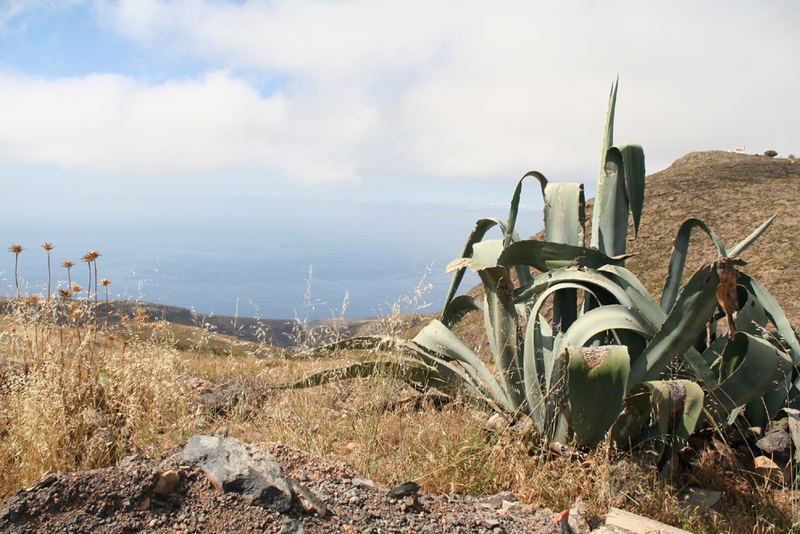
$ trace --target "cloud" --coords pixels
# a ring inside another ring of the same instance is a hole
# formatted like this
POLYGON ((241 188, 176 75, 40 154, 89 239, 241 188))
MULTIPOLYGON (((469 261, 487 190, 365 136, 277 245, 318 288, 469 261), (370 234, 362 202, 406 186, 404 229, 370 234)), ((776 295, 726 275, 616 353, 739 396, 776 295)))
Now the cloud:
POLYGON ((105 173, 169 175, 258 169, 271 171, 302 181, 351 182, 357 180, 347 146, 360 137, 365 118, 356 114, 330 116, 327 128, 314 129, 315 118, 309 109, 298 109, 298 103, 278 93, 265 98, 245 82, 218 70, 201 78, 150 85, 117 75, 107 74, 52 80, 5 74, 0 75, 0 114, 5 118, 0 125, 0 155, 7 163, 34 162, 105 173), (335 120, 338 137, 321 143, 318 138, 327 136, 335 120))
POLYGON ((488 8, 480 2, 346 1, 223 2, 206 0, 96 0, 93 5, 102 26, 131 40, 146 56, 198 61, 207 72, 199 77, 155 83, 110 73, 59 79, 34 78, 23 74, 0 74, 0 156, 10 160, 44 162, 102 172, 185 173, 242 169, 273 173, 301 182, 351 183, 408 176, 455 180, 460 178, 509 181, 534 168, 553 178, 592 182, 598 166, 598 145, 609 85, 618 72, 622 82, 617 117, 617 140, 642 142, 652 171, 694 149, 729 149, 744 143, 754 150, 800 151, 796 97, 800 88, 800 73, 792 67, 800 41, 793 24, 799 9, 793 1, 760 6, 734 1, 721 10, 713 3, 677 3, 643 7, 633 2, 582 3, 510 2, 488 8))

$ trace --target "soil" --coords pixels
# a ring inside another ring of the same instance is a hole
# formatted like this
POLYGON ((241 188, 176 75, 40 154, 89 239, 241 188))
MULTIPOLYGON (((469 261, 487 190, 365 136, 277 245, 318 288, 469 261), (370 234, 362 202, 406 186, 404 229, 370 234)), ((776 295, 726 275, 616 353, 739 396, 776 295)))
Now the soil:
POLYGON ((292 509, 283 513, 247 503, 241 495, 217 490, 201 468, 182 464, 180 448, 172 449, 156 462, 138 455, 127 458, 114 467, 85 472, 50 474, 29 488, 17 492, 0 505, 0 533, 132 533, 136 532, 186 534, 205 532, 224 533, 421 533, 545 533, 558 532, 552 511, 521 504, 509 493, 486 498, 464 495, 417 495, 415 484, 408 484, 392 492, 362 478, 347 465, 328 461, 284 444, 267 443, 258 445, 277 457, 285 477, 293 477, 301 487, 312 492, 295 491, 292 509), (156 484, 169 470, 179 473, 179 483, 170 491, 157 491, 156 484))

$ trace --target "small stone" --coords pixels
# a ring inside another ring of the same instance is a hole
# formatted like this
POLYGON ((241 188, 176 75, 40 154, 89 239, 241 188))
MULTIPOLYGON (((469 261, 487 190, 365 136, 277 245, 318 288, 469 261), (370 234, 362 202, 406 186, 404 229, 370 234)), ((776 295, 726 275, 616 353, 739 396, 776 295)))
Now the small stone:
POLYGON ((407 481, 387 492, 387 497, 401 497, 409 495, 415 494, 419 491, 420 487, 416 482, 411 481, 407 481))
POLYGON ((283 522, 281 527, 280 534, 306 534, 303 525, 298 521, 294 519, 288 519, 283 522))
POLYGON ((791 445, 791 438, 788 432, 781 430, 776 430, 768 433, 756 442, 756 446, 765 453, 768 454, 784 453, 790 449, 791 445))
POLYGON ((351 479, 351 482, 354 486, 370 488, 375 488, 375 484, 372 480, 360 478, 355 478, 351 479))
POLYGON ((177 487, 180 481, 180 476, 177 470, 169 470, 160 474, 153 492, 163 497, 168 497, 177 487))
POLYGON ((488 518, 483 521, 484 527, 485 525, 487 529, 492 530, 500 526, 501 522, 496 518, 488 518))
POLYGON ((709 508, 716 506, 722 498, 722 492, 693 487, 689 487, 679 495, 681 505, 690 510, 697 510, 703 513, 707 512, 709 508))

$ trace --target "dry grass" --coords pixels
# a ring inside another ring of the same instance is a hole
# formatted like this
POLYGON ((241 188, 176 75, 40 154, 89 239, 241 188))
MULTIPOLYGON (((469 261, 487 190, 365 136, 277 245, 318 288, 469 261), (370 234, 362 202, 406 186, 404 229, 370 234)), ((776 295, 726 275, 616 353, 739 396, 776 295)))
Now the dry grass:
POLYGON ((533 436, 512 426, 488 428, 488 415, 461 401, 440 405, 436 396, 421 396, 390 375, 341 382, 307 390, 287 391, 270 387, 321 370, 367 357, 393 357, 342 352, 325 358, 288 358, 280 351, 267 356, 241 351, 233 341, 226 352, 219 349, 224 339, 197 332, 195 344, 182 351, 166 324, 129 321, 107 331, 85 326, 62 326, 46 301, 20 305, 0 323, 0 351, 3 355, 0 392, 0 495, 8 495, 49 471, 85 469, 109 465, 133 451, 154 455, 196 433, 224 433, 251 442, 282 441, 326 457, 350 463, 365 475, 387 486, 411 479, 418 481, 425 491, 488 494, 509 489, 523 500, 559 510, 569 507, 578 496, 588 501, 593 512, 601 514, 612 504, 700 532, 786 532, 797 519, 789 490, 767 486, 745 475, 745 467, 728 465, 718 452, 707 450, 696 456, 692 480, 663 481, 650 469, 639 468, 622 489, 614 487, 621 453, 602 449, 568 458, 554 453, 533 436), (676 495, 685 482, 727 491, 722 510, 700 517, 680 508, 676 495))

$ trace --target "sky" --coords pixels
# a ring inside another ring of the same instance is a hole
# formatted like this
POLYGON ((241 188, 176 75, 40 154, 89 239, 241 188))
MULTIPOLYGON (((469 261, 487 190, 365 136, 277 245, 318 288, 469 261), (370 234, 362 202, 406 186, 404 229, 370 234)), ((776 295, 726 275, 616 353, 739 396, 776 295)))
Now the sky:
MULTIPOLYGON (((387 247, 425 259, 435 251, 440 267, 456 256, 477 214, 504 217, 516 181, 528 170, 539 170, 552 180, 583 182, 592 197, 599 163, 599 144, 610 84, 620 76, 615 141, 643 144, 649 173, 659 171, 690 151, 744 148, 749 153, 800 154, 800 72, 798 68, 800 4, 793 0, 768 2, 509 1, 505 2, 440 1, 0 0, 0 166, 4 195, 0 233, 10 245, 24 236, 30 249, 53 234, 73 236, 75 248, 95 249, 104 232, 115 231, 122 256, 128 240, 142 243, 129 252, 156 258, 143 236, 172 236, 185 250, 190 240, 211 233, 217 237, 193 244, 224 260, 229 236, 236 232, 236 255, 247 249, 289 250, 303 264, 303 250, 317 250, 324 235, 358 267, 358 251, 387 247)), ((532 188, 522 200, 531 212, 530 233, 538 229, 539 193, 532 188)))

